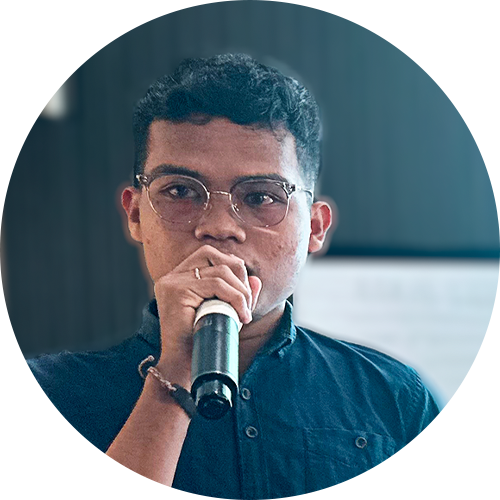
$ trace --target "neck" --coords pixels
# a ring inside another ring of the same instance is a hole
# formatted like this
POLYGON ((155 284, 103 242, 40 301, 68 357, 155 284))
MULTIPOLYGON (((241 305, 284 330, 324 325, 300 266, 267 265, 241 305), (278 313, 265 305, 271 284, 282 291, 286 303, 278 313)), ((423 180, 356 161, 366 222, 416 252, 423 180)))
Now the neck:
POLYGON ((259 350, 264 346, 274 333, 282 317, 286 303, 283 302, 269 312, 265 316, 259 317, 254 317, 254 319, 249 325, 244 325, 240 333, 239 348, 239 369, 240 377, 244 374, 252 362, 259 350))

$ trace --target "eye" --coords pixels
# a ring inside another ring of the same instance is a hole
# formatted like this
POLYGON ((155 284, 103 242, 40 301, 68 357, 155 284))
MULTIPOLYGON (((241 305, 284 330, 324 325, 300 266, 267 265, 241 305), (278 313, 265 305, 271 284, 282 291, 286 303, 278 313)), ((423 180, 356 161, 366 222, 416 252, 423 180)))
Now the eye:
POLYGON ((287 195, 283 188, 278 184, 270 182, 251 182, 247 183, 242 183, 238 188, 238 195, 244 205, 253 208, 267 208, 276 207, 280 205, 287 204, 287 195))
POLYGON ((175 201, 180 200, 189 200, 196 201, 201 199, 201 195, 197 190, 187 184, 179 183, 171 184, 164 187, 160 192, 163 196, 170 198, 175 201))
POLYGON ((244 199, 244 203, 247 205, 256 207, 259 206, 268 206, 273 204, 278 201, 273 194, 264 192, 253 192, 247 194, 244 199))

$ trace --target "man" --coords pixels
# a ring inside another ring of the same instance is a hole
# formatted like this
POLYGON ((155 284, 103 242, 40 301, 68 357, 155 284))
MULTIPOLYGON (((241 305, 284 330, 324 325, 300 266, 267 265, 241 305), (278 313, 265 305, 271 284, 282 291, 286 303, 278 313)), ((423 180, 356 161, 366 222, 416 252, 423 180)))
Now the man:
POLYGON ((145 310, 142 327, 136 335, 119 346, 101 353, 60 354, 29 361, 33 372, 58 409, 88 439, 115 460, 150 479, 187 491, 222 498, 276 498, 301 494, 337 484, 370 469, 399 450, 427 426, 438 412, 434 401, 413 370, 374 350, 327 338, 294 325, 288 302, 308 254, 320 251, 332 221, 332 209, 312 196, 319 169, 319 122, 317 105, 307 90, 292 79, 245 56, 228 56, 186 61, 171 75, 156 82, 137 106, 134 122, 136 153, 134 184, 121 194, 131 237, 142 245, 147 267, 154 284, 155 298, 145 310), (193 328, 196 310, 205 300, 215 297, 233 306, 242 324, 239 345, 240 390, 232 410, 219 420, 208 420, 197 414, 190 420, 191 404, 180 387, 190 389, 193 328), (152 354, 155 368, 147 370, 143 360, 152 354))

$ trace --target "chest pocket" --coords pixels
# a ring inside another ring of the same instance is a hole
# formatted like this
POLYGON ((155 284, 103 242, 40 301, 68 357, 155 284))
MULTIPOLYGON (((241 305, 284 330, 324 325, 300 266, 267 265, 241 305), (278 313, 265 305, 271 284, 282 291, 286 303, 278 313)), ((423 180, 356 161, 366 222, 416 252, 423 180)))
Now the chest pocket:
POLYGON ((395 453, 396 449, 396 443, 391 437, 362 431, 339 429, 305 429, 304 434, 306 469, 305 473, 306 491, 311 492, 330 487, 350 479, 376 466, 395 453))

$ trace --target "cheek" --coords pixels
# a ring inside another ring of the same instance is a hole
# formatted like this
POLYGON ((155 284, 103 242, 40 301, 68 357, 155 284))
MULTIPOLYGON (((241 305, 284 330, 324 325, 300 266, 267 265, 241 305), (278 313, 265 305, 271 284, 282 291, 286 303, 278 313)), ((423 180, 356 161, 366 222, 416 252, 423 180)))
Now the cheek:
POLYGON ((269 276, 273 277, 269 285, 273 285, 288 289, 294 287, 298 274, 305 263, 307 256, 309 237, 308 226, 303 224, 293 227, 289 227, 287 231, 275 236, 269 243, 263 247, 266 249, 264 260, 269 276))
POLYGON ((168 233, 163 226, 161 220, 149 218, 143 222, 143 247, 146 264, 153 283, 169 272, 179 264, 182 258, 180 249, 186 248, 182 240, 182 235, 177 234, 173 235, 168 233))

